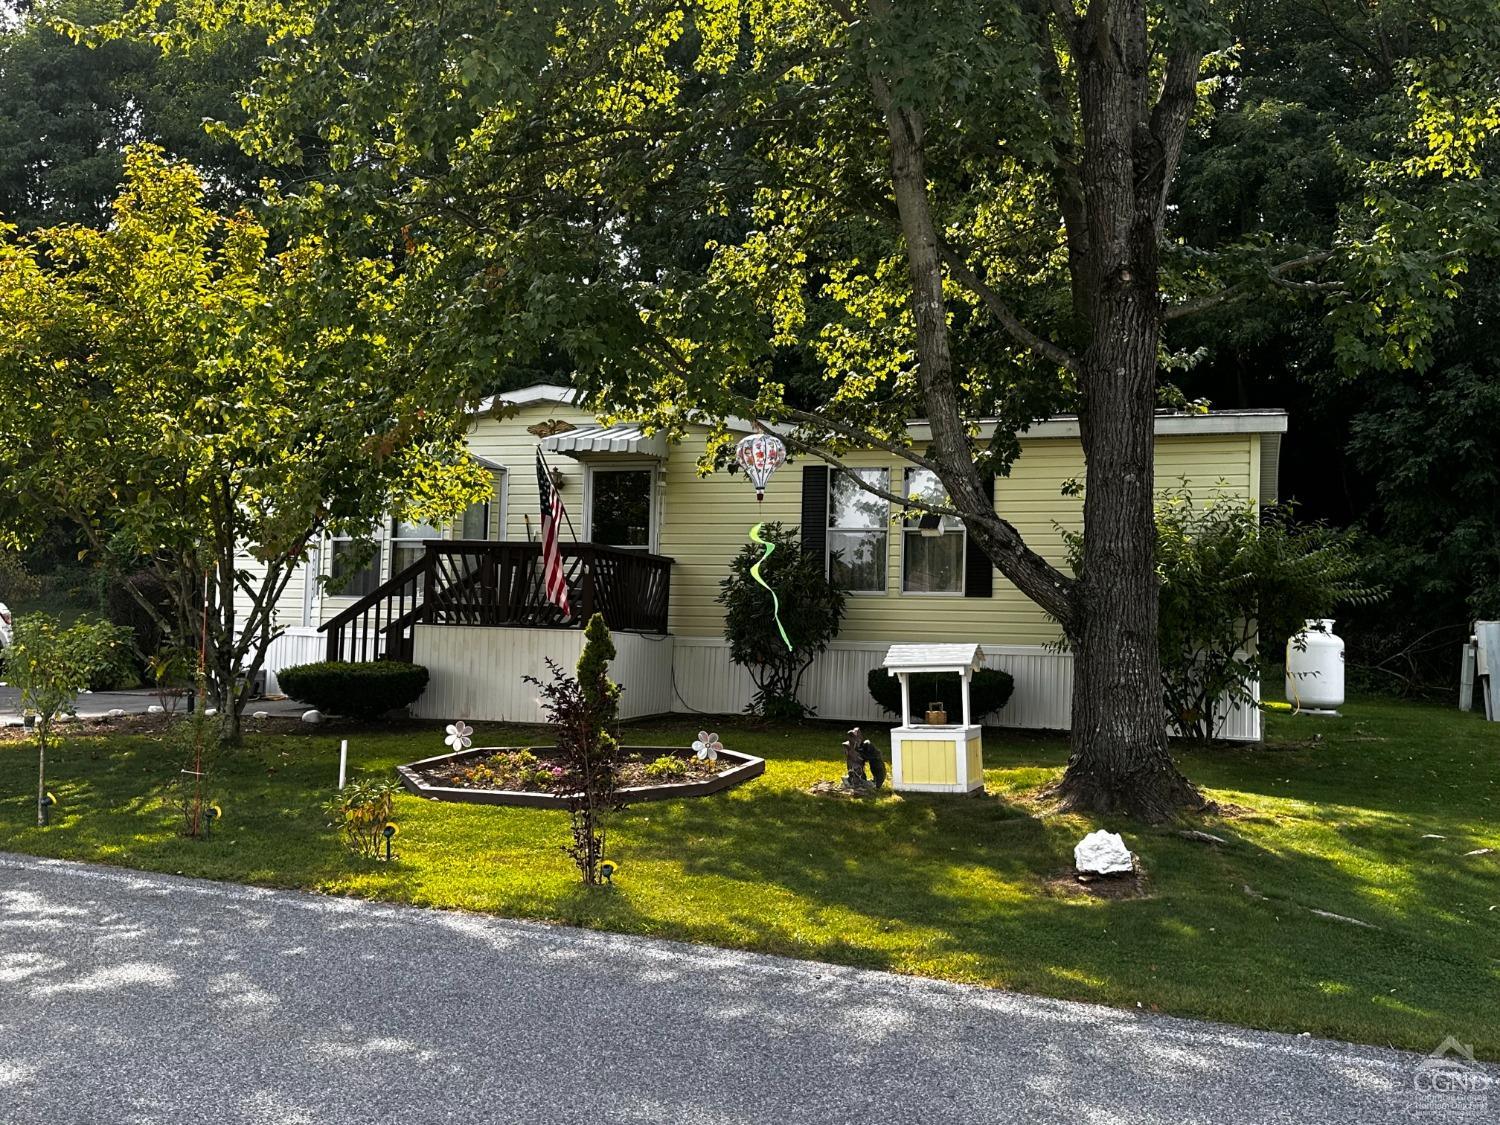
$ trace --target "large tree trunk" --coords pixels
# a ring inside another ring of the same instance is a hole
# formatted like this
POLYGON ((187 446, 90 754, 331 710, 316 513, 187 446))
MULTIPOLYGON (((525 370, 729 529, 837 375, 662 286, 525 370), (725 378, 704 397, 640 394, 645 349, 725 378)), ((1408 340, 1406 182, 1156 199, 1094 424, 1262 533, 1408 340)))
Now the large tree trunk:
POLYGON ((1072 757, 1057 792, 1066 807, 1160 819, 1204 802, 1169 757, 1160 667, 1154 509, 1154 422, 1157 358, 1162 326, 1159 281, 1159 243, 1165 194, 1180 142, 1174 138, 1191 104, 1190 83, 1184 108, 1179 87, 1197 72, 1195 56, 1174 57, 1167 95, 1155 101, 1143 0, 1097 5, 1075 33, 1083 139, 1082 206, 1069 227, 1075 305, 1087 318, 1089 337, 1080 375, 1082 439, 1086 464, 1082 573, 1074 595, 1078 606, 1073 641, 1072 757))
MULTIPOLYGON (((870 83, 891 143, 892 188, 906 246, 918 359, 918 380, 933 438, 929 457, 972 534, 1000 571, 1059 621, 1075 652, 1072 733, 1073 754, 1057 792, 1065 807, 1160 818, 1204 802, 1169 757, 1158 646, 1153 467, 1156 363, 1162 323, 1158 250, 1166 198, 1193 103, 1200 50, 1174 49, 1164 76, 1153 76, 1144 0, 1098 0, 1080 20, 1065 3, 1036 8, 1046 96, 1061 122, 1055 184, 1067 234, 1075 316, 1088 336, 1081 360, 1068 357, 1079 377, 1086 476, 1082 581, 1073 584, 1029 549, 982 495, 958 409, 943 290, 942 249, 928 196, 923 112, 899 100, 888 77, 873 68, 870 83), (1058 18, 1075 56, 1083 141, 1081 161, 1074 158, 1071 120, 1048 20, 1058 18)), ((1011 328, 1022 344, 1051 359, 1062 349, 1011 328)), ((890 0, 870 0, 869 11, 878 22, 891 14, 890 0)))
POLYGON ((1156 363, 1155 295, 1127 290, 1101 300, 1097 311, 1101 324, 1085 360, 1084 452, 1087 464, 1082 571, 1074 595, 1079 605, 1079 627, 1073 640, 1072 755, 1057 793, 1068 807, 1101 812, 1123 812, 1154 821, 1203 802, 1173 763, 1168 752, 1158 644, 1158 587, 1155 565, 1153 404, 1156 363))

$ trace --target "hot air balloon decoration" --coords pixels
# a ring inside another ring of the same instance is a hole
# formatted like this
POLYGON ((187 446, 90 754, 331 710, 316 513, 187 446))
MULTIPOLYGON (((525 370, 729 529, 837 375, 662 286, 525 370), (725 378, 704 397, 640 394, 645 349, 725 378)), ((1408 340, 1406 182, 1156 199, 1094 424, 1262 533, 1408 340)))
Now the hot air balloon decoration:
MULTIPOLYGON (((787 455, 785 444, 774 435, 758 431, 743 438, 736 445, 735 458, 756 488, 757 505, 763 502, 765 488, 772 474, 785 463, 787 455)), ((773 603, 773 616, 782 639, 790 652, 794 648, 779 617, 779 598, 761 574, 761 566, 770 558, 775 546, 760 535, 764 523, 758 522, 749 529, 750 540, 764 548, 763 556, 750 568, 753 579, 770 593, 773 603)))
POLYGON ((772 474, 785 463, 787 456, 786 448, 782 441, 774 435, 765 433, 754 433, 738 441, 735 452, 736 460, 756 487, 757 503, 763 501, 765 488, 772 474))

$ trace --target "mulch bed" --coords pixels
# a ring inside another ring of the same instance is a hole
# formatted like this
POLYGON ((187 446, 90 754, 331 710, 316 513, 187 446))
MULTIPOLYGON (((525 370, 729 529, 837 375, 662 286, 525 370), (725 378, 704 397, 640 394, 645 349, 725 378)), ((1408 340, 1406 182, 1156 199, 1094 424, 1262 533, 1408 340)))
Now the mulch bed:
POLYGON ((1144 899, 1151 897, 1151 889, 1146 874, 1137 857, 1134 872, 1108 875, 1086 875, 1069 868, 1045 879, 1046 886, 1054 893, 1072 897, 1080 896, 1108 900, 1144 899))
MULTIPOLYGON (((504 789, 523 792, 562 794, 574 791, 560 775, 556 780, 544 773, 519 778, 510 767, 518 751, 503 751, 483 758, 447 763, 421 771, 421 778, 436 785, 476 789, 504 789), (504 784, 497 784, 495 778, 486 775, 486 770, 503 778, 504 784)), ((727 766, 723 762, 700 760, 694 756, 656 755, 648 757, 632 753, 621 763, 616 772, 617 788, 686 784, 708 780, 718 775, 727 766), (671 757, 681 764, 682 772, 667 776, 651 775, 646 768, 660 757, 671 757)), ((560 759, 543 751, 533 754, 543 771, 562 768, 560 759)))

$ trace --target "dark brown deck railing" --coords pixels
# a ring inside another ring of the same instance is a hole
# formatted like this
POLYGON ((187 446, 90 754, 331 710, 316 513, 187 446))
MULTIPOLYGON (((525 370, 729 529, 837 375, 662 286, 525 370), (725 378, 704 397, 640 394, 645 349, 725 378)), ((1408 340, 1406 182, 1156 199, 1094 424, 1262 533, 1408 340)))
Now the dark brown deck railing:
POLYGON ((320 627, 328 634, 327 659, 357 661, 384 659, 411 660, 415 624, 578 628, 598 611, 612 630, 667 633, 671 558, 593 544, 564 544, 559 547, 568 584, 571 614, 565 614, 544 597, 540 544, 461 540, 424 540, 425 555, 320 627))

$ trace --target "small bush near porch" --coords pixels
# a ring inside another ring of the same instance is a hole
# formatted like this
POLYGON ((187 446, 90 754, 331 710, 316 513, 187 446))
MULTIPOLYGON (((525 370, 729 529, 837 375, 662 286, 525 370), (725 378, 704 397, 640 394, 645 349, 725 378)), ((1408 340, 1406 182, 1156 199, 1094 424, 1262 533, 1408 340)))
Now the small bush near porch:
MULTIPOLYGON (((350 737, 353 773, 391 775, 395 765, 442 744, 437 729, 326 727, 305 733, 255 734, 221 765, 224 818, 207 843, 188 842, 159 796, 178 762, 157 735, 88 736, 75 725, 54 761, 54 826, 35 828, 25 743, 0 744, 0 848, 217 878, 544 919, 1007 987, 1025 991, 1431 1051, 1449 1033, 1491 1058, 1500 1057, 1500 964, 1500 757, 1493 730, 1475 716, 1434 707, 1357 701, 1328 723, 1271 714, 1265 749, 1217 748, 1185 754, 1181 765, 1231 812, 1195 826, 1230 841, 1224 848, 1184 838, 1173 829, 1119 826, 1147 869, 1146 897, 1107 899, 1085 893, 1064 877, 1074 844, 1095 822, 1077 816, 1037 816, 1028 796, 1059 773, 1067 753, 1063 739, 991 732, 985 737, 986 799, 893 797, 843 802, 808 796, 807 786, 843 772, 836 726, 720 727, 725 744, 769 759, 762 779, 711 799, 632 806, 611 823, 611 852, 622 864, 613 889, 584 889, 559 844, 567 835, 565 813, 395 799, 396 863, 350 860, 322 813, 336 778, 338 738, 350 737), (1315 914, 1314 908, 1368 923, 1370 928, 1315 914)), ((628 725, 629 740, 686 747, 700 721, 628 725)), ((494 726, 476 732, 484 742, 527 744, 538 731, 494 726)))

